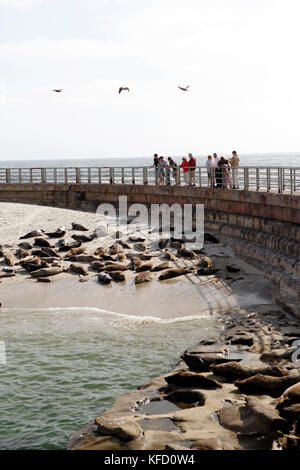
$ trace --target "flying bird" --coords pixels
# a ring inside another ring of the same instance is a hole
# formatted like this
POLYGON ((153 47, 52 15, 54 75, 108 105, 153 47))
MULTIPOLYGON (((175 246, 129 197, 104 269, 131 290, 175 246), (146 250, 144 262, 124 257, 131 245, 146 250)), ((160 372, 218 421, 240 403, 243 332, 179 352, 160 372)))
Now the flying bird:
POLYGON ((54 89, 51 91, 59 93, 62 92, 63 89, 54 89))
POLYGON ((183 91, 188 91, 189 87, 190 86, 182 87, 178 86, 179 89, 183 91))
POLYGON ((119 94, 124 90, 130 92, 129 88, 127 87, 120 87, 119 90, 119 94))

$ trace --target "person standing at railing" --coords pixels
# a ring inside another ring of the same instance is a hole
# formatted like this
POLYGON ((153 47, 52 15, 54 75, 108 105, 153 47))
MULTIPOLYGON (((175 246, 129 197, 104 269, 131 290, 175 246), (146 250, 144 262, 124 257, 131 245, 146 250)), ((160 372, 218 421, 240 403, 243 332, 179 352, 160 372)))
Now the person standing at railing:
POLYGON ((196 160, 190 152, 189 155, 189 159, 188 163, 189 169, 189 183, 191 186, 195 186, 195 174, 196 164, 196 160))
POLYGON ((238 156, 236 151, 232 151, 232 158, 230 159, 230 163, 232 170, 232 189, 237 189, 239 188, 238 179, 238 169, 240 161, 240 159, 238 156))
POLYGON ((179 184, 178 183, 178 178, 177 169, 178 167, 175 161, 170 157, 168 157, 168 160, 169 166, 173 171, 173 177, 175 181, 175 185, 179 184))
POLYGON ((217 168, 219 163, 220 159, 217 154, 218 153, 213 153, 214 163, 214 168, 217 168))
POLYGON ((152 165, 155 169, 155 183, 157 186, 158 182, 158 172, 157 168, 159 163, 159 159, 158 154, 154 154, 153 161, 153 165, 152 165))
POLYGON ((230 168, 228 160, 227 160, 222 156, 219 162, 219 168, 221 168, 222 172, 222 187, 224 188, 228 188, 230 184, 230 168))
POLYGON ((213 160, 211 155, 209 155, 205 164, 207 170, 208 182, 208 187, 214 186, 213 185, 213 171, 214 167, 213 160))
POLYGON ((167 162, 165 161, 163 156, 159 157, 159 162, 157 167, 158 175, 158 184, 160 185, 164 185, 165 183, 165 175, 166 177, 165 169, 169 168, 167 162))
POLYGON ((182 157, 182 163, 180 164, 180 168, 182 168, 183 172, 184 179, 185 183, 185 186, 189 186, 189 167, 188 162, 186 157, 182 157))

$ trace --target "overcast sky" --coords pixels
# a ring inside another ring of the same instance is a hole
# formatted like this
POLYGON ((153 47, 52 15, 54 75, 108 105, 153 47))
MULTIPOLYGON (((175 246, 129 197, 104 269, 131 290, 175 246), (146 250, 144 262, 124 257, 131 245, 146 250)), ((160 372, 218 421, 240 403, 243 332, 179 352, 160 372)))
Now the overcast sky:
POLYGON ((300 0, 0 0, 0 160, 18 159, 150 156, 154 153, 180 155, 190 152, 197 154, 230 153, 234 148, 240 153, 300 151, 299 115, 300 111, 300 65, 299 56, 300 30, 299 26, 300 0), (130 93, 117 94, 119 86, 130 86, 130 93), (180 91, 176 85, 191 85, 188 92, 180 91), (51 88, 64 88, 63 94, 51 93, 51 88))

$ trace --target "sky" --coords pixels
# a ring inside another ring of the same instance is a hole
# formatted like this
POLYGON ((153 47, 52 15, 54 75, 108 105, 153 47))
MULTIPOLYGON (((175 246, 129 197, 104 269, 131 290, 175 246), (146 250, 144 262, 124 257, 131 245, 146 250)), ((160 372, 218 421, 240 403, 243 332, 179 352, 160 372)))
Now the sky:
POLYGON ((242 154, 268 152, 300 152, 299 112, 300 108, 300 65, 299 56, 300 30, 299 26, 300 0, 0 0, 0 160, 133 157, 138 156, 165 155, 206 154, 214 152, 229 154, 234 149, 242 154), (119 86, 128 86, 131 92, 118 93, 119 86), (180 90, 177 86, 190 86, 188 93, 180 90), (64 88, 62 93, 52 93, 52 88, 64 88))

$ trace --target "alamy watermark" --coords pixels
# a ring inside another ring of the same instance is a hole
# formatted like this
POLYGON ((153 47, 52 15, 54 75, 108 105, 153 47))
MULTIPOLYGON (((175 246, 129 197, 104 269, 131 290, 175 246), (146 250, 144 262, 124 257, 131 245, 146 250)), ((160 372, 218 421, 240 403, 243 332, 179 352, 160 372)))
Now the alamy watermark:
POLYGON ((175 203, 171 206, 165 203, 145 205, 146 204, 135 203, 128 206, 127 196, 119 196, 119 203, 117 209, 113 204, 107 203, 100 204, 96 211, 97 215, 101 217, 101 221, 97 224, 96 233, 100 238, 103 234, 103 230, 106 229, 104 221, 106 216, 110 219, 109 228, 111 233, 121 232, 126 237, 138 232, 149 240, 154 240, 158 233, 162 237, 172 237, 175 239, 184 239, 186 248, 195 248, 202 249, 204 242, 204 204, 198 204, 195 205, 187 204, 182 205, 175 203))
POLYGON ((292 345, 294 347, 298 346, 298 347, 293 353, 291 358, 293 363, 297 363, 300 368, 300 340, 295 340, 292 345))

